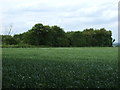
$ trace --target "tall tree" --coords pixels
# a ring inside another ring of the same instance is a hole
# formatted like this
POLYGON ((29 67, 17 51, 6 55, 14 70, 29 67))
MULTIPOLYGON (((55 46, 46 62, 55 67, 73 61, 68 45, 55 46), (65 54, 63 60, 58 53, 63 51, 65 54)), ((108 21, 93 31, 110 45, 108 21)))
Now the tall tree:
POLYGON ((55 25, 56 26, 52 26, 51 28, 54 33, 53 32, 54 42, 54 46, 62 47, 70 45, 68 43, 68 39, 63 29, 55 25))

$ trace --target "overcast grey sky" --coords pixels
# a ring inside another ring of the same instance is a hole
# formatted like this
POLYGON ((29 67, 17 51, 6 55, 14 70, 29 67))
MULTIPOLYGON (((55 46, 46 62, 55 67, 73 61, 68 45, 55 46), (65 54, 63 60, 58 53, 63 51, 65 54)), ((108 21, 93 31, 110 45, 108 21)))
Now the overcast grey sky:
POLYGON ((118 37, 118 1, 120 0, 0 0, 0 9, 1 13, 0 16, 1 24, 0 29, 3 31, 0 31, 0 33, 5 34, 7 34, 11 25, 13 26, 11 34, 23 33, 24 32, 32 28, 33 25, 37 23, 41 23, 45 25, 51 25, 49 26, 56 25, 57 25, 64 29, 66 31, 76 31, 80 30, 81 31, 87 28, 95 28, 93 29, 106 28, 107 30, 111 30, 113 34, 113 38, 115 38, 117 43, 118 37))

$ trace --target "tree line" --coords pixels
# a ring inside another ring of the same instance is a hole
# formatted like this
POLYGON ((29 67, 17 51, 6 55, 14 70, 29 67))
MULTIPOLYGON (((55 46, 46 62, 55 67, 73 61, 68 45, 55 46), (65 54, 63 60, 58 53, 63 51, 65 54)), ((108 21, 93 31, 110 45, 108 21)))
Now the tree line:
POLYGON ((15 34, 14 36, 8 35, 2 35, 2 44, 5 45, 17 45, 24 44, 38 46, 42 45, 46 46, 55 47, 107 47, 105 46, 111 47, 113 42, 116 41, 111 37, 112 35, 112 33, 109 29, 109 31, 104 28, 98 29, 93 29, 93 28, 82 30, 84 31, 73 31, 65 32, 63 29, 56 25, 52 26, 46 25, 44 25, 40 23, 36 24, 31 28, 31 29, 26 32, 19 34, 15 34))

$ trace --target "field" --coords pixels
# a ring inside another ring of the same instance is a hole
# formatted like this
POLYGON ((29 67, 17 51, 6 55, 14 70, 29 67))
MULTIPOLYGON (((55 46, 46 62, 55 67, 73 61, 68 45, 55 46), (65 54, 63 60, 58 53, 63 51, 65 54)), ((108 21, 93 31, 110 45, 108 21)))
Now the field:
POLYGON ((88 47, 83 47, 81 48, 3 48, 2 58, 3 68, 3 88, 59 88, 109 88, 117 88, 118 81, 118 74, 117 76, 118 70, 118 48, 112 47, 92 47, 86 48, 88 47))

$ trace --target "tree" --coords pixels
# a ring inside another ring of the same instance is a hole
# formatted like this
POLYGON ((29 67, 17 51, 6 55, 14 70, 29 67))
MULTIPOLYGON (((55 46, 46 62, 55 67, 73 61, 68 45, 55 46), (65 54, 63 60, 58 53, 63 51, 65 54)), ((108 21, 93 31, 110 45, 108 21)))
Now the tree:
POLYGON ((69 32, 68 31, 67 36, 70 42, 70 46, 81 47, 82 46, 86 47, 95 46, 104 46, 102 47, 107 46, 112 46, 113 41, 112 43, 112 39, 111 35, 112 37, 112 32, 110 31, 105 30, 107 29, 101 28, 100 30, 98 29, 95 30, 92 28, 89 29, 85 29, 84 31, 80 32, 81 31, 69 32))
POLYGON ((25 32, 23 36, 25 44, 26 43, 32 45, 44 45, 44 37, 45 33, 44 26, 43 25, 39 23, 40 24, 36 24, 31 28, 33 29, 31 29, 27 32, 25 32))
POLYGON ((85 43, 86 41, 85 46, 95 46, 95 40, 96 42, 95 36, 96 34, 93 28, 89 28, 91 29, 86 29, 83 31, 83 35, 85 38, 85 43))
POLYGON ((77 47, 84 46, 85 40, 84 42, 84 38, 82 32, 78 31, 74 32, 70 32, 68 33, 68 37, 70 42, 70 46, 77 47))
POLYGON ((23 34, 16 34, 12 37, 16 40, 17 44, 23 44, 23 34))
POLYGON ((112 39, 111 35, 112 37, 112 32, 110 31, 106 31, 106 29, 102 28, 99 30, 94 31, 96 32, 96 37, 95 35, 96 40, 95 44, 97 45, 95 46, 112 46, 112 39))
POLYGON ((17 42, 12 36, 8 35, 2 35, 2 44, 10 45, 14 45, 18 43, 17 42))
POLYGON ((52 26, 51 28, 53 32, 54 41, 53 44, 54 46, 59 47, 69 46, 68 39, 66 35, 66 34, 63 29, 55 25, 56 26, 52 26))
POLYGON ((59 47, 69 47, 67 46, 76 47, 83 47, 98 46, 102 47, 107 46, 112 46, 113 41, 114 41, 111 36, 112 36, 112 32, 109 30, 108 32, 107 30, 103 28, 99 29, 95 29, 95 31, 93 28, 82 30, 84 31, 77 31, 65 32, 63 29, 56 25, 52 26, 44 25, 40 23, 39 23, 37 24, 36 24, 29 30, 28 31, 21 34, 14 35, 14 37, 13 37, 9 35, 6 37, 5 38, 3 41, 7 44, 15 44, 16 41, 18 45, 19 44, 22 44, 37 45, 35 46, 40 45, 48 46, 59 47), (13 43, 10 43, 11 42, 13 43))
POLYGON ((44 34, 44 45, 50 46, 54 46, 54 36, 55 32, 52 30, 50 26, 44 26, 44 30, 47 32, 44 34))

